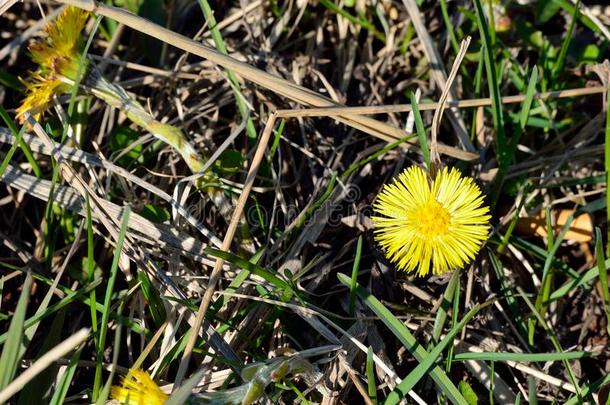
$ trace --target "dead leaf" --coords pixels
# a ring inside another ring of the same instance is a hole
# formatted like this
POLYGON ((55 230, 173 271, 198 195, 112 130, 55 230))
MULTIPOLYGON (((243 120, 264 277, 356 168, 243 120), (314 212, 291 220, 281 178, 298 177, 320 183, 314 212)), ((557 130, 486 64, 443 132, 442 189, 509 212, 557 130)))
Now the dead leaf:
MULTIPOLYGON (((593 237, 593 224, 591 216, 586 213, 578 216, 573 220, 564 238, 567 241, 574 241, 583 243, 590 242, 593 237)), ((522 234, 533 236, 547 237, 546 217, 546 211, 542 210, 535 215, 530 217, 519 218, 516 229, 522 234)), ((557 219, 554 226, 554 233, 557 234, 565 224, 570 215, 574 214, 575 210, 567 209, 553 212, 557 219)))

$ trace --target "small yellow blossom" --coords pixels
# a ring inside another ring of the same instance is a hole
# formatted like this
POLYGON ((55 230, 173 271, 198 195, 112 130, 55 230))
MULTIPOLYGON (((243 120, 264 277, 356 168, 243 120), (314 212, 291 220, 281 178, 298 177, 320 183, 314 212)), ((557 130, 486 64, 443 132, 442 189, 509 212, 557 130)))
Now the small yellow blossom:
POLYGON ((420 277, 429 274, 441 274, 453 269, 461 268, 473 259, 486 239, 489 228, 489 208, 483 205, 483 197, 479 188, 470 177, 463 177, 457 169, 443 168, 431 182, 424 170, 416 166, 412 166, 399 175, 392 184, 384 186, 374 205, 375 212, 380 215, 372 217, 375 227, 375 238, 391 261, 401 270, 416 272, 420 277))
POLYGON ((33 80, 29 81, 24 81, 27 90, 27 94, 21 105, 17 110, 17 117, 22 117, 25 112, 28 111, 33 115, 35 119, 39 120, 42 113, 48 109, 54 95, 64 92, 64 87, 67 86, 58 79, 46 78, 36 74, 32 76, 33 80))
POLYGON ((111 397, 123 404, 130 405, 163 405, 168 398, 168 395, 164 393, 152 379, 148 373, 142 370, 134 369, 130 369, 127 375, 123 378, 121 387, 113 386, 111 389, 111 397))
POLYGON ((68 6, 57 18, 55 22, 48 24, 44 31, 48 34, 46 40, 40 41, 35 44, 37 46, 29 47, 35 62, 48 66, 52 66, 53 60, 58 57, 71 58, 78 57, 82 49, 82 39, 81 34, 84 28, 89 15, 87 11, 81 9, 73 6, 68 6))
POLYGON ((39 65, 38 70, 32 74, 28 80, 23 80, 27 90, 27 94, 17 112, 17 117, 22 117, 26 111, 30 111, 38 120, 42 113, 48 108, 54 95, 69 92, 71 86, 64 81, 75 81, 80 62, 80 54, 82 50, 82 41, 81 34, 88 17, 88 13, 78 8, 69 6, 59 15, 54 23, 50 23, 45 29, 46 37, 35 42, 28 47, 33 61, 39 65))

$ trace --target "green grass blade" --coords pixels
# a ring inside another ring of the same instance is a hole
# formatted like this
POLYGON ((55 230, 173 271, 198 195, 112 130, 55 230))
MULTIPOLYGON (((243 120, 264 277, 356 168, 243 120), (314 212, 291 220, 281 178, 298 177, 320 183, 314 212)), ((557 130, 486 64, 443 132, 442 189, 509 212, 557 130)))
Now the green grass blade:
MULTIPOLYGON (((236 99, 236 103, 242 119, 246 119, 246 131, 250 139, 257 139, 257 132, 253 122, 250 116, 249 108, 241 91, 240 83, 237 77, 233 71, 227 69, 227 75, 232 89, 236 99)), ((228 55, 228 52, 221 33, 217 26, 217 23, 212 10, 207 0, 198 0, 198 2, 206 19, 212 38, 217 50, 223 54, 228 55)))
POLYGON ((187 401, 193 390, 200 382, 206 370, 204 369, 196 373, 192 376, 179 387, 168 399, 163 405, 182 405, 187 403, 187 401))
POLYGON ((451 329, 438 345, 435 346, 429 353, 408 375, 389 395, 384 403, 386 405, 397 405, 406 395, 428 372, 448 345, 453 342, 455 335, 477 314, 481 307, 477 304, 471 309, 457 325, 451 329))
MULTIPOLYGON (((415 338, 402 322, 395 317, 385 306, 366 289, 357 284, 356 287, 356 293, 364 302, 380 319, 394 334, 401 342, 414 356, 419 362, 423 361, 429 353, 423 347, 415 338)), ((429 373, 442 392, 455 404, 467 405, 467 401, 463 397, 457 388, 442 369, 438 366, 434 366, 429 373)), ((340 272, 337 276, 340 282, 348 288, 351 284, 351 279, 340 272)))
POLYGON ((409 136, 401 139, 395 142, 391 143, 377 151, 373 153, 365 158, 358 161, 349 166, 339 177, 342 180, 346 179, 348 176, 361 167, 385 154, 411 139, 414 136, 409 136))
POLYGON ((16 136, 16 140, 15 142, 10 148, 3 160, 0 164, 0 177, 3 175, 11 160, 19 145, 19 144, 22 140, 22 138, 25 127, 20 130, 16 136))
MULTIPOLYGON (((548 338, 552 343, 554 348, 559 352, 564 352, 560 344, 559 340, 553 330, 549 328, 542 314, 539 313, 535 306, 523 291, 521 288, 517 287, 518 292, 523 300, 530 309, 535 317, 537 321, 543 328, 548 338)), ((573 370, 570 364, 567 360, 561 360, 566 370, 572 384, 577 387, 577 381, 573 370)), ((576 389, 578 395, 578 387, 576 389)))
POLYGON ((343 9, 338 7, 333 1, 329 0, 320 0, 320 3, 331 11, 342 16, 348 20, 355 25, 359 25, 363 28, 367 30, 379 40, 385 43, 386 39, 385 35, 377 30, 371 22, 364 18, 354 16, 343 9))
MULTIPOLYGON (((24 321, 24 333, 28 333, 28 329, 38 324, 41 320, 66 307, 80 297, 99 285, 102 280, 96 280, 96 282, 88 285, 80 290, 72 291, 59 301, 54 303, 54 304, 43 310, 39 310, 32 316, 24 321)), ((0 344, 6 342, 9 338, 9 332, 4 334, 0 335, 0 344)))
MULTIPOLYGON (((28 162, 32 168, 33 173, 36 177, 40 178, 42 174, 41 170, 36 160, 32 154, 31 150, 27 143, 23 140, 22 135, 26 127, 23 127, 21 131, 17 129, 17 127, 4 108, 5 107, 0 106, 0 115, 16 139, 15 144, 18 144, 21 148, 28 162)), ((1 168, 0 171, 0 175, 4 172, 5 168, 1 168)))
POLYGON ((426 167, 430 172, 431 168, 431 157, 424 126, 422 118, 419 110, 419 106, 415 95, 411 92, 409 95, 412 108, 412 113, 414 118, 416 129, 417 134, 422 154, 426 167))
POLYGON ((602 291, 602 298, 607 320, 607 330, 610 335, 610 293, 608 284, 607 269, 605 263, 604 253, 603 249, 602 232, 597 226, 595 230, 596 236, 595 251, 598 271, 599 275, 601 291, 602 291))
MULTIPOLYGON (((96 402, 96 405, 105 405, 110 394, 112 383, 116 370, 116 366, 118 362, 121 345, 122 326, 119 324, 115 332, 114 336, 113 349, 112 362, 110 366, 110 372, 106 382, 99 395, 96 402)), ((118 306, 117 315, 121 315, 122 314, 125 301, 121 301, 118 306)))
POLYGON ((449 16, 447 4, 447 0, 440 0, 439 2, 444 23, 448 32, 450 41, 453 51, 457 55, 460 49, 453 25, 449 16))
POLYGON ((377 400, 377 387, 375 377, 375 368, 373 358, 373 350, 370 346, 367 351, 366 369, 367 383, 367 389, 369 398, 374 405, 377 405, 378 401, 377 400))
MULTIPOLYGON (((547 228, 549 247, 547 256, 544 265, 541 286, 537 296, 535 304, 536 312, 543 318, 546 312, 551 294, 551 288, 554 272, 554 268, 552 265, 554 258, 574 218, 574 213, 569 216, 556 239, 553 236, 553 229, 550 220, 551 215, 550 210, 547 209, 547 228)), ((528 341, 533 347, 534 329, 537 320, 531 320, 528 324, 528 341)))
POLYGON ((573 37, 574 31, 579 14, 580 0, 578 0, 573 9, 572 16, 572 20, 566 33, 561 47, 559 55, 557 59, 554 64, 552 72, 552 77, 553 83, 555 83, 564 66, 568 50, 573 37))
POLYGON ((576 5, 569 0, 552 0, 552 2, 558 5, 568 13, 572 15, 575 15, 579 22, 594 32, 598 34, 603 35, 603 33, 600 29, 590 18, 585 15, 581 13, 576 13, 575 10, 576 5))
MULTIPOLYGON (((606 182, 606 189, 610 191, 610 122, 610 108, 607 108, 606 113, 605 137, 604 140, 604 159, 606 182)), ((610 227, 607 227, 606 244, 606 256, 610 255, 610 227)), ((610 192, 606 192, 606 218, 610 218, 610 192)), ((606 91, 607 95, 606 102, 606 106, 610 101, 610 91, 606 91)))
MULTIPOLYGON (((43 405, 47 403, 48 398, 46 394, 54 383, 60 366, 57 364, 52 364, 37 375, 24 386, 19 395, 17 405, 43 405)), ((61 343, 63 334, 65 327, 65 319, 66 311, 61 311, 54 318, 49 329, 44 331, 44 336, 42 344, 34 358, 39 359, 45 354, 61 343)), ((27 335, 27 330, 24 334, 27 340, 31 340, 27 335)))
POLYGON ((536 381, 532 376, 528 376, 527 380, 528 382, 528 403, 531 404, 536 405, 538 404, 537 391, 536 381))
MULTIPOLYGON (((453 299, 453 308, 451 316, 451 328, 455 327, 458 322, 460 302, 461 292, 461 287, 459 281, 455 287, 453 299)), ((450 345, 448 349, 446 359, 445 366, 445 370, 448 375, 451 370, 452 362, 454 351, 454 346, 450 345)), ((458 390, 460 387, 458 384, 458 390)))
POLYGON ((102 370, 105 346, 105 342, 108 329, 108 322, 110 317, 111 301, 118 270, 118 265, 127 229, 128 222, 131 209, 127 204, 124 209, 122 216, 121 225, 117 241, 106 289, 100 328, 99 333, 99 338, 96 342, 96 369, 93 390, 93 399, 96 400, 100 396, 100 392, 102 388, 102 370))
POLYGON ((545 353, 519 353, 497 352, 475 352, 461 353, 454 355, 453 361, 464 361, 468 360, 487 361, 504 361, 527 362, 538 362, 557 361, 578 359, 596 356, 598 353, 587 352, 583 351, 579 351, 575 352, 545 353))
MULTIPOLYGON (((521 131, 525 129, 526 124, 530 114, 531 108, 534 98, 534 94, 536 90, 536 86, 538 77, 538 70, 537 66, 534 66, 531 73, 526 92, 525 96, 519 116, 520 118, 519 122, 521 131)), ((516 145, 518 142, 518 136, 516 142, 513 137, 513 143, 516 145)))
POLYGON ((493 251, 490 248, 488 251, 491 264, 501 285, 501 289, 503 293, 513 318, 511 319, 515 322, 520 333, 524 339, 527 335, 527 328, 523 318, 523 315, 519 307, 513 290, 503 272, 502 264, 499 259, 493 251))
POLYGON ((279 289, 285 290, 289 290, 293 293, 296 293, 289 284, 274 274, 270 271, 236 255, 214 248, 206 248, 205 253, 216 258, 220 258, 239 267, 239 268, 244 269, 264 279, 279 289))
MULTIPOLYGON (((93 226, 89 194, 86 197, 86 216, 87 238, 87 275, 89 283, 93 282, 95 266, 94 250, 93 226)), ((94 341, 98 335, 97 320, 97 311, 95 305, 97 301, 95 288, 90 291, 90 306, 89 304, 92 329, 92 334, 94 341)))
POLYGON ((349 312, 351 317, 355 316, 355 305, 356 293, 355 288, 357 283, 357 279, 359 268, 361 254, 362 248, 362 237, 361 234, 358 238, 357 243, 353 266, 352 269, 350 290, 349 301, 349 312))
POLYGON ((500 170, 505 170, 510 162, 509 158, 504 126, 504 120, 501 101, 499 83, 497 76, 497 67, 495 61, 494 50, 492 44, 488 25, 486 19, 481 0, 474 0, 474 3, 476 11, 477 23, 479 29, 483 50, 482 50, 484 59, 490 96, 492 100, 492 112, 494 128, 496 132, 496 152, 500 170))
MULTIPOLYGON (((610 383, 610 374, 608 374, 590 384, 586 384, 579 389, 579 394, 575 394, 564 403, 564 405, 573 405, 586 403, 582 400, 591 396, 591 395, 599 390, 599 388, 606 384, 610 383)), ((587 403, 594 403, 591 397, 591 402, 587 403)))
MULTIPOLYGON (((569 281, 554 291, 549 297, 549 302, 551 302, 562 298, 569 294, 574 289, 589 283, 596 278, 599 274, 597 267, 597 265, 587 271, 579 277, 575 279, 569 281)), ((606 268, 610 267, 610 260, 606 260, 605 264, 606 268)))
POLYGON ((437 342, 441 334, 444 327, 449 309, 451 306, 453 301, 454 293, 459 282, 461 273, 461 270, 458 269, 453 272, 443 295, 441 305, 438 310, 435 319, 432 335, 432 341, 437 342))
POLYGON ((75 351, 71 357, 64 373, 61 378, 51 399, 48 405, 59 405, 63 404, 67 394, 69 388, 75 374, 83 347, 82 346, 75 351))
POLYGON ((24 325, 32 281, 32 275, 28 273, 22 287, 22 290, 18 302, 11 320, 6 341, 3 346, 2 353, 0 357, 0 391, 2 391, 13 379, 17 372, 20 360, 20 356, 23 352, 22 348, 24 345, 23 336, 24 338, 24 325))

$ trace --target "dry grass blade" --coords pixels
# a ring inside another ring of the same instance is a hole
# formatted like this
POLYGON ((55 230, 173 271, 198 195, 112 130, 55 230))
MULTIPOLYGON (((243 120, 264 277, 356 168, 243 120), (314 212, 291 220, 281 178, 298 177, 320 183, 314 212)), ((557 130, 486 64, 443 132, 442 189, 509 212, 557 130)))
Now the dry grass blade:
MULTIPOLYGON (((349 115, 366 114, 377 114, 397 112, 411 112, 412 108, 411 104, 395 104, 397 105, 346 107, 310 108, 293 112, 294 117, 306 117, 323 115, 332 117, 343 114, 349 115)), ((588 87, 536 93, 532 96, 534 100, 546 100, 558 98, 568 98, 602 94, 606 91, 606 87, 602 86, 596 86, 592 87, 588 87)), ((446 101, 450 107, 465 108, 473 108, 478 107, 491 106, 492 102, 491 98, 478 98, 474 99, 466 99, 454 101, 446 101)), ((523 94, 507 96, 501 98, 502 104, 507 104, 522 103, 527 97, 523 94)), ((420 111, 429 110, 436 110, 440 104, 438 101, 433 103, 422 103, 418 105, 420 111)))
POLYGON ((451 87, 457 75, 461 63, 466 54, 471 38, 467 37, 461 44, 459 53, 457 55, 446 83, 440 98, 439 105, 434 114, 432 121, 430 151, 434 163, 437 168, 440 163, 440 156, 438 152, 438 142, 437 137, 440 124, 448 97, 451 92, 451 87))
MULTIPOLYGON (((46 19, 41 19, 35 23, 32 27, 29 28, 20 35, 16 37, 10 42, 1 49, 0 50, 0 60, 2 60, 8 56, 12 52, 18 50, 21 44, 40 31, 45 25, 48 21, 52 21, 54 19, 63 11, 64 7, 59 7, 47 15, 46 19)), ((12 6, 15 2, 11 0, 7 0, 4 5, 8 7, 3 10, 1 5, 0 7, 0 16, 4 11, 12 6)))
MULTIPOLYGON (((132 236, 149 245, 172 250, 176 250, 181 254, 201 262, 209 262, 204 253, 206 246, 196 239, 190 236, 165 225, 154 223, 137 214, 131 213, 128 225, 132 236)), ((36 198, 47 201, 51 190, 51 181, 41 180, 25 173, 9 164, 0 180, 11 187, 23 191, 36 198)), ((56 185, 52 197, 54 202, 60 206, 80 215, 86 217, 85 201, 75 189, 66 186, 56 185)), ((122 208, 114 203, 101 199, 100 203, 106 213, 115 219, 120 220, 122 208)))
POLYGON ((3 0, 1 1, 0 2, 0 16, 2 16, 6 10, 7 10, 13 5, 19 1, 20 0, 3 0))
MULTIPOLYGON (((451 88, 451 82, 448 82, 446 73, 443 67, 443 62, 439 53, 428 31, 423 22, 421 14, 415 0, 403 0, 402 2, 407 10, 420 40, 423 46, 425 55, 429 62, 433 78, 439 88, 444 89, 448 88, 447 96, 451 102, 457 99, 457 95, 451 88)), ((470 140, 464 123, 458 110, 452 111, 453 120, 451 122, 456 132, 458 138, 464 149, 473 152, 475 149, 470 140)))
MULTIPOLYGON (((221 247, 221 241, 206 227, 189 213, 183 205, 179 204, 177 200, 164 191, 132 174, 123 168, 89 153, 53 142, 51 148, 40 140, 25 132, 22 136, 33 152, 50 155, 57 151, 64 159, 85 164, 91 167, 99 167, 121 176, 146 190, 158 196, 170 204, 174 210, 210 241, 211 244, 217 247, 221 247)), ((82 200, 77 195, 71 196, 63 201, 64 206, 84 215, 82 200)), ((8 129, 0 127, 0 143, 14 144, 15 138, 8 129)), ((158 232, 154 231, 155 225, 148 223, 142 229, 144 235, 148 234, 154 237, 161 236, 158 232)), ((108 205, 112 213, 118 215, 115 219, 120 220, 120 208, 111 202, 105 201, 101 204, 108 205)), ((37 181, 32 177, 21 173, 23 179, 31 178, 31 183, 37 181)), ((47 198, 38 194, 37 197, 43 199, 47 198)), ((42 180, 40 184, 46 184, 42 180)), ((131 229, 138 230, 136 227, 131 229)))

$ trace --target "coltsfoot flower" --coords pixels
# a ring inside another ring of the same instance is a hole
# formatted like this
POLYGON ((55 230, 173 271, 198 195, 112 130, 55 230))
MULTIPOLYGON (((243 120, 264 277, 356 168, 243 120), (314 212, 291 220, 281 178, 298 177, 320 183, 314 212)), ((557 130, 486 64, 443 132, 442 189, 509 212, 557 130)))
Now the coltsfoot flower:
POLYGON ((431 182, 425 171, 417 166, 411 166, 398 176, 392 183, 383 187, 373 207, 377 215, 372 217, 375 227, 375 238, 390 260, 400 269, 422 276, 432 273, 437 275, 452 270, 461 268, 473 259, 486 239, 489 228, 489 208, 484 205, 483 197, 479 188, 471 178, 463 176, 457 169, 442 169, 431 182))
POLYGON ((134 369, 130 369, 127 375, 123 378, 121 386, 113 386, 111 389, 111 397, 122 404, 141 405, 162 405, 167 401, 168 395, 164 393, 152 379, 148 373, 142 370, 134 369))
POLYGON ((17 110, 17 116, 23 121, 23 114, 29 110, 37 120, 49 106, 54 95, 69 92, 73 86, 69 83, 75 82, 80 63, 87 63, 86 59, 81 62, 80 57, 83 47, 83 41, 80 34, 84 28, 89 14, 85 11, 70 5, 58 16, 56 22, 48 25, 45 29, 46 37, 33 43, 28 47, 32 60, 38 64, 38 70, 31 75, 29 79, 24 81, 27 90, 27 94, 21 105, 17 110))
MULTIPOLYGON (((250 364, 242 369, 241 374, 244 383, 235 387, 213 392, 191 392, 184 403, 191 405, 205 404, 210 405, 251 405, 258 402, 263 395, 267 387, 274 382, 281 382, 298 376, 308 384, 315 385, 323 375, 314 369, 310 362, 298 355, 287 357, 277 357, 263 362, 250 364)), ((122 405, 162 405, 170 398, 160 389, 147 372, 132 368, 122 380, 122 386, 111 386, 111 397, 122 405)))

